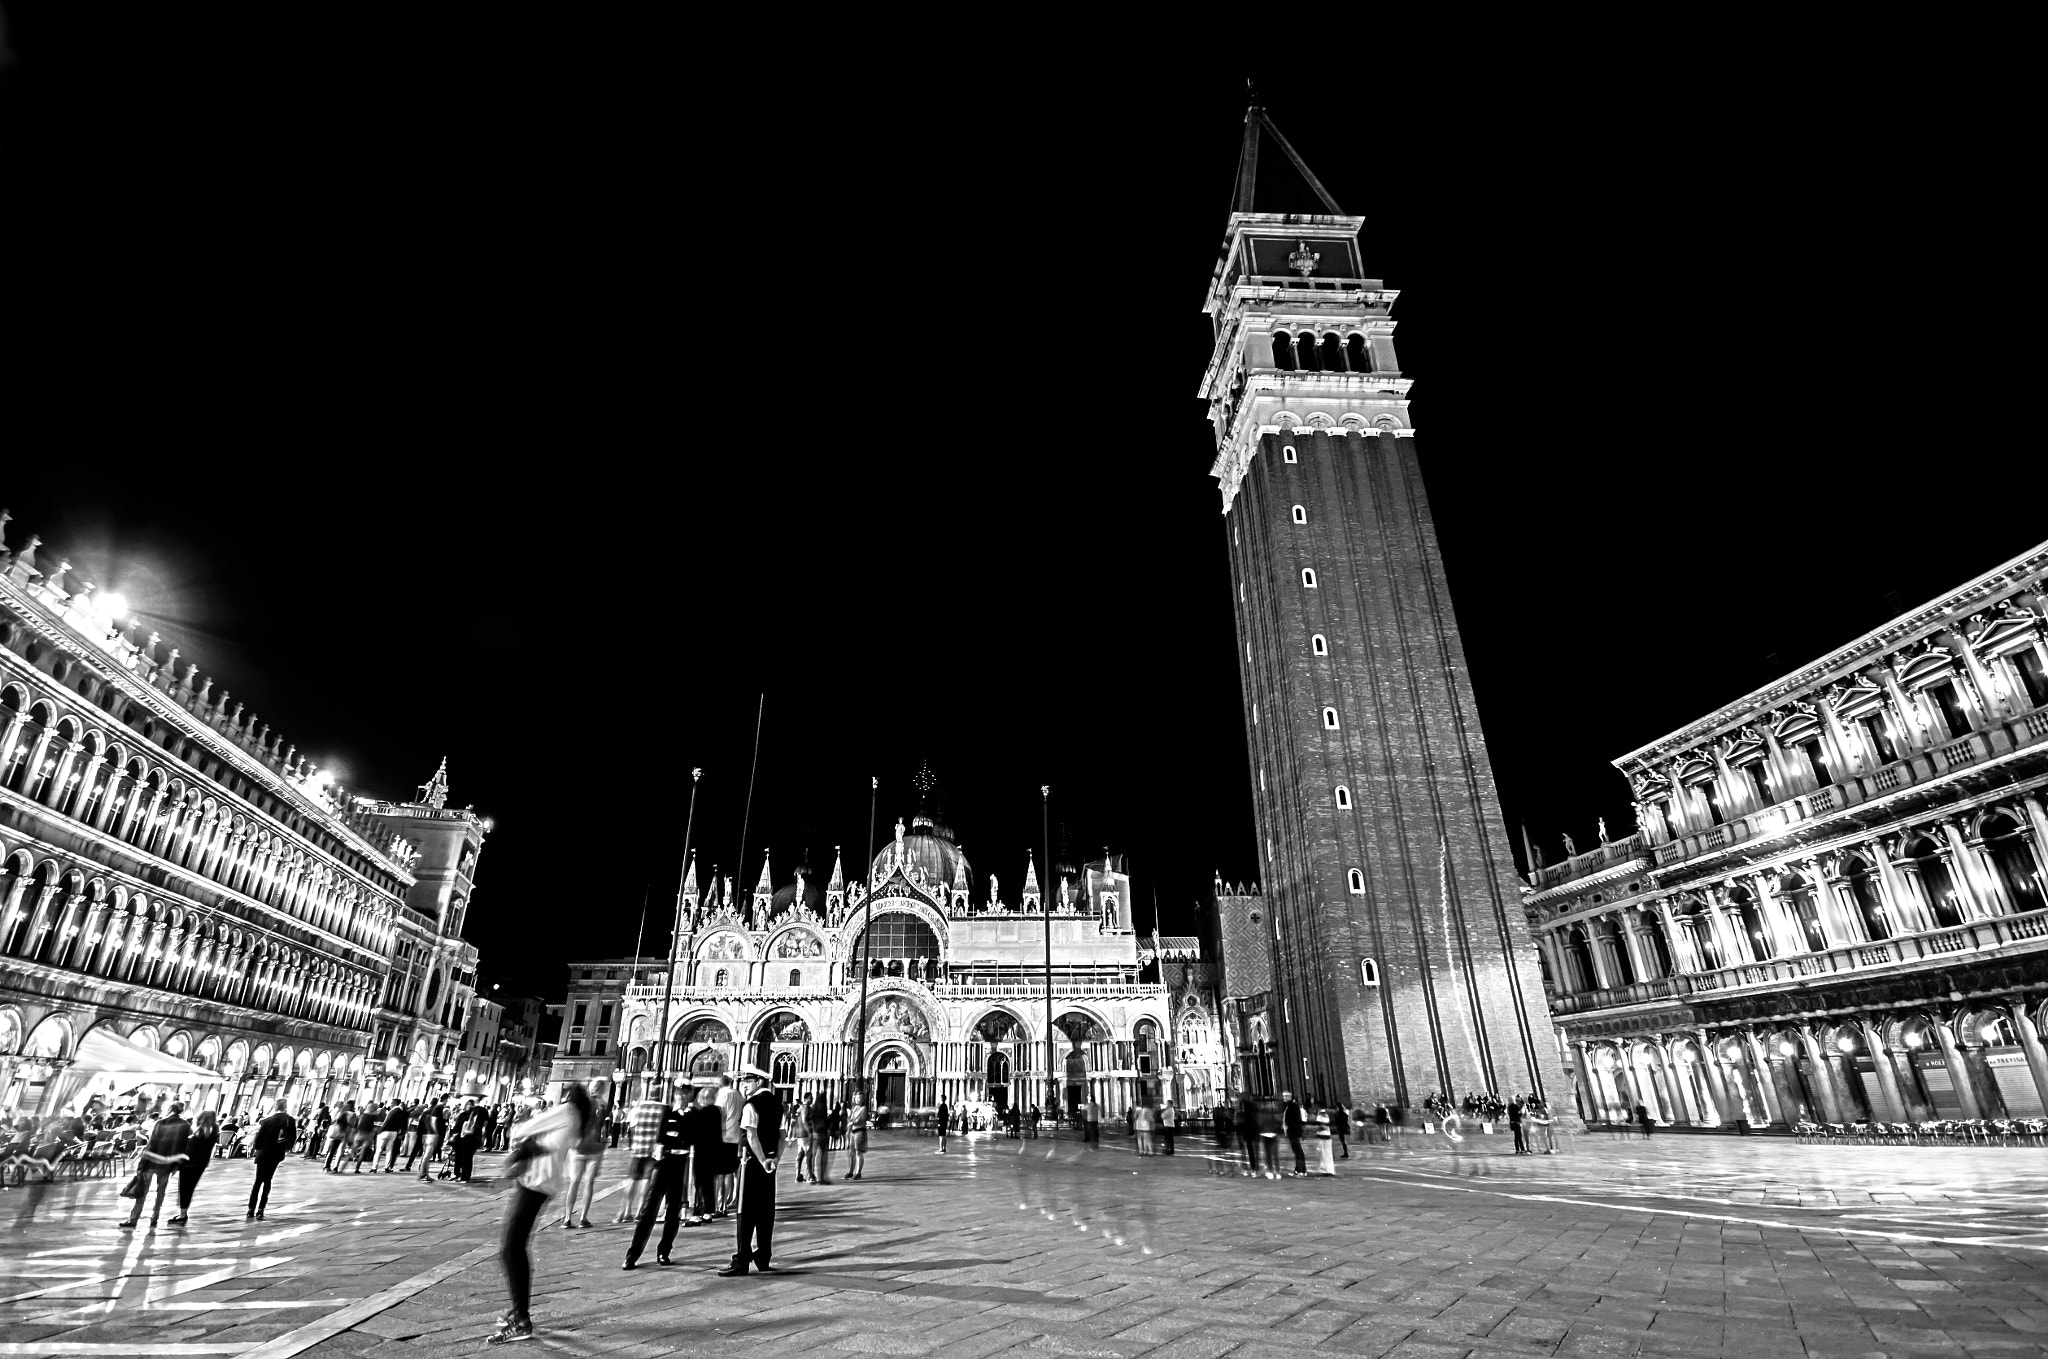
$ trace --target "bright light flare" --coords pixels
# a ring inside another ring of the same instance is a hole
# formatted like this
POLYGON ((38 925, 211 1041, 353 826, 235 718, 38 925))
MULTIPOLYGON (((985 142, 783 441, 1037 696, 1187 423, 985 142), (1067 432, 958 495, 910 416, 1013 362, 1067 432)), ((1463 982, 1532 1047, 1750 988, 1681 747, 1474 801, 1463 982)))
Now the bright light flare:
POLYGON ((117 592, 109 591, 96 594, 92 602, 94 611, 109 623, 118 621, 127 614, 129 606, 125 596, 117 592))

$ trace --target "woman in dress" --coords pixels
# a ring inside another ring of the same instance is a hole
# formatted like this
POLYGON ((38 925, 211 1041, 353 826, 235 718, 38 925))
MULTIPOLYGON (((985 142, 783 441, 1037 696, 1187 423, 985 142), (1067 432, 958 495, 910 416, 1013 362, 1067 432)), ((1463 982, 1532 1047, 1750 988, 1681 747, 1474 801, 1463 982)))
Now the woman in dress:
POLYGON ((169 1220, 172 1225, 180 1225, 186 1222, 194 1191, 213 1157, 220 1135, 215 1112, 209 1110, 198 1113, 194 1121, 193 1130, 188 1137, 185 1148, 188 1159, 179 1165, 178 1214, 169 1220))
POLYGON ((796 1182, 803 1183, 807 1179, 806 1170, 810 1157, 810 1128, 808 1114, 808 1102, 813 1096, 791 1102, 786 1113, 784 1136, 795 1144, 796 1182))

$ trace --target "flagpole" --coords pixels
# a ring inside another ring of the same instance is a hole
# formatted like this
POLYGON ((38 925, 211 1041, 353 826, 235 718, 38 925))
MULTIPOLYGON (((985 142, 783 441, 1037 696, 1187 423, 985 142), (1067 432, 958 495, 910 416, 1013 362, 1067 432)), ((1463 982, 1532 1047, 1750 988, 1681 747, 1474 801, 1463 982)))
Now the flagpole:
POLYGON ((1049 846, 1049 785, 1042 785, 1042 845, 1047 856, 1048 875, 1041 883, 1041 898, 1045 920, 1045 1019, 1048 1060, 1046 1077, 1048 1087, 1047 1110, 1054 1118, 1054 1128, 1058 1126, 1058 1088, 1054 1071, 1055 1061, 1052 987, 1053 983, 1051 938, 1052 934, 1052 898, 1045 884, 1051 880, 1052 865, 1049 846))
POLYGON ((676 914, 668 963, 665 973, 664 990, 658 1035, 655 1086, 666 1094, 666 1059, 670 1045, 668 1025, 676 973, 680 964, 677 954, 682 936, 682 908, 691 862, 690 854, 694 823, 694 813, 702 771, 700 767, 691 770, 692 786, 683 852, 683 861, 676 901, 676 914))
POLYGON ((862 905, 862 929, 859 936, 860 950, 860 1001, 854 1081, 856 1087, 863 1095, 870 1120, 875 1116, 872 1094, 868 1089, 865 1068, 865 1058, 868 1012, 868 964, 872 947, 867 927, 871 922, 871 907, 873 892, 874 839, 879 779, 871 775, 871 802, 869 832, 866 848, 867 860, 866 885, 862 905))

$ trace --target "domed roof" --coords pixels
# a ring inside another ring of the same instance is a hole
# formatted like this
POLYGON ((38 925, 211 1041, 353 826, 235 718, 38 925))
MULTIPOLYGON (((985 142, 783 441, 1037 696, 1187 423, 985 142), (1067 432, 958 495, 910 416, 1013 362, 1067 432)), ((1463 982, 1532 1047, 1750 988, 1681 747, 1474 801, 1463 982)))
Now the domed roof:
MULTIPOLYGON (((791 907, 795 900, 797 884, 793 881, 775 890, 772 899, 771 917, 778 919, 791 907)), ((803 880, 805 891, 804 905, 812 911, 822 915, 825 903, 824 889, 813 879, 807 876, 803 880)))
POLYGON ((972 869, 964 854, 954 842, 951 829, 920 812, 907 830, 899 830, 899 839, 886 844, 873 863, 874 882, 879 885, 898 867, 900 843, 902 865, 907 877, 915 867, 923 870, 925 887, 935 894, 941 894, 952 885, 957 872, 964 869, 972 882, 972 869))

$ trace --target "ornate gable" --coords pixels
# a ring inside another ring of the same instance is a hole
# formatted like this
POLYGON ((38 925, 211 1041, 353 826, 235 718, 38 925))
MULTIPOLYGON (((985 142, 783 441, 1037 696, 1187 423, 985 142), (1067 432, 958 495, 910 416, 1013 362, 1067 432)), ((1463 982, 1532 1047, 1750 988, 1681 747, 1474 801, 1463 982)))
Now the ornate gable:
POLYGON ((2001 602, 1998 617, 1988 619, 1982 614, 1974 615, 1971 621, 1976 629, 1967 637, 1972 650, 1985 659, 2005 655, 2031 645, 2045 630, 2042 616, 2024 607, 2016 607, 2010 599, 2001 602))
POLYGON ((1950 678, 1955 670, 1956 658, 1947 648, 1937 645, 1929 645, 1926 650, 1901 666, 1898 675, 1901 686, 1909 691, 1923 689, 1950 678))

